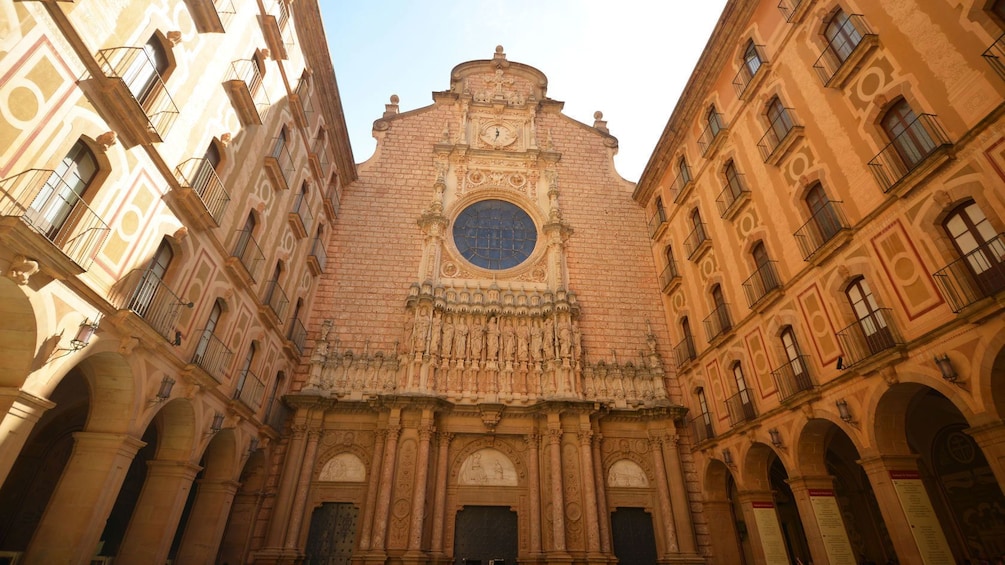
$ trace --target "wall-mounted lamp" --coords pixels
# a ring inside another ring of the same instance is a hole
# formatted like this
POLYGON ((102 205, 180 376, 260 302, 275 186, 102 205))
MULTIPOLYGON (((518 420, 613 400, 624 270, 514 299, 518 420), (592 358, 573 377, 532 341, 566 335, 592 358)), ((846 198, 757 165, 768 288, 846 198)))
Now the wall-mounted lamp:
POLYGON ((164 376, 160 384, 160 386, 153 400, 154 403, 162 402, 169 398, 176 380, 168 376, 164 376))
POLYGON ((722 451, 722 457, 724 462, 727 466, 732 467, 734 463, 732 455, 728 448, 724 448, 722 451))
POLYGON ((944 353, 940 356, 935 356, 934 361, 940 372, 943 379, 951 383, 955 383, 959 377, 959 376, 951 360, 947 354, 944 353))
POLYGON ((253 437, 249 443, 248 454, 249 456, 255 452, 259 449, 260 441, 259 437, 253 437))
POLYGON ((769 435, 771 444, 776 448, 780 448, 783 443, 781 438, 780 433, 776 428, 771 428, 773 429, 768 430, 769 435))
POLYGON ((840 418, 847 423, 852 423, 852 417, 846 400, 842 398, 836 401, 836 406, 838 410, 840 418))
POLYGON ((81 323, 74 338, 70 340, 71 350, 74 351, 78 351, 86 347, 97 330, 99 322, 97 318, 93 321, 86 317, 81 323))
POLYGON ((208 435, 212 435, 218 432, 222 429, 224 418, 224 414, 220 412, 216 412, 212 421, 208 435))

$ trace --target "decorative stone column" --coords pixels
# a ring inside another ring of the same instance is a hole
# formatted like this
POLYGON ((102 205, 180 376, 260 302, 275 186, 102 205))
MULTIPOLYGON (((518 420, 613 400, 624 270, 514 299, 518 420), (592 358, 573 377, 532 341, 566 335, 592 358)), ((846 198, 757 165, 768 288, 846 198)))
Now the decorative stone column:
POLYGON ((591 446, 593 433, 591 429, 581 429, 578 435, 580 447, 580 466, 582 470, 583 497, 586 511, 587 536, 587 547, 591 561, 597 561, 600 557, 600 541, 596 490, 595 479, 592 472, 594 468, 591 446))
POLYGON ((291 427, 292 435, 288 445, 283 470, 277 490, 276 500, 272 509, 265 551, 273 550, 277 551, 281 550, 286 532, 293 500, 296 482, 306 446, 307 425, 295 425, 291 427))
POLYGON ((201 479, 197 485, 196 497, 191 510, 175 561, 179 563, 211 563, 216 560, 235 496, 241 483, 231 480, 211 480, 201 479))
POLYGON ((140 495, 135 506, 116 558, 124 563, 165 563, 195 477, 202 468, 186 461, 170 461, 154 460, 147 462, 147 472, 140 495))
POLYGON ((812 559, 814 564, 829 565, 832 561, 839 564, 856 562, 857 556, 851 547, 834 492, 834 479, 830 476, 802 476, 790 477, 787 481, 793 493, 812 559))
POLYGON ((25 554, 24 561, 30 563, 88 564, 94 555, 97 545, 132 460, 144 442, 130 435, 94 432, 76 432, 74 436, 74 449, 25 554))
POLYGON ((419 441, 413 497, 410 530, 406 560, 410 560, 414 557, 417 561, 423 558, 421 547, 423 528, 423 520, 425 513, 425 503, 427 496, 426 490, 429 460, 430 444, 434 429, 430 419, 430 414, 426 413, 418 429, 419 441))
POLYGON ((747 529, 750 542, 750 546, 755 563, 771 563, 778 562, 789 563, 790 558, 784 543, 778 543, 781 539, 781 529, 773 499, 773 493, 769 490, 763 491, 741 491, 737 493, 737 497, 747 529))
POLYGON ((385 549, 385 539, 388 526, 388 519, 397 451, 397 445, 401 430, 401 425, 396 422, 388 428, 378 497, 376 505, 372 531, 371 549, 381 551, 385 549))
POLYGON ((566 552, 563 481, 561 459, 561 442, 563 431, 556 417, 556 422, 550 422, 548 431, 549 439, 550 474, 553 532, 553 545, 552 550, 561 554, 566 552))
POLYGON ((541 498, 540 487, 540 470, 539 459, 540 437, 537 433, 530 433, 525 438, 528 450, 528 491, 530 511, 529 519, 530 533, 530 555, 533 558, 541 555, 541 540, 540 503, 541 498))
POLYGON ((449 444, 454 435, 450 433, 438 433, 438 444, 439 450, 437 460, 437 468, 435 480, 435 487, 436 491, 434 503, 433 526, 431 548, 434 557, 445 557, 443 550, 443 541, 448 474, 448 466, 449 444))
POLYGON ((664 526, 667 546, 664 554, 665 558, 669 558, 680 553, 677 531, 672 510, 672 503, 668 488, 668 484, 661 443, 662 437, 650 437, 649 443, 655 470, 660 519, 664 526))
POLYGON ((384 448, 387 434, 387 430, 377 430, 375 434, 375 446, 368 475, 368 484, 363 515, 360 549, 368 551, 371 547, 371 536, 376 504, 378 488, 380 483, 379 478, 381 474, 384 448))
POLYGON ((55 406, 55 403, 13 387, 2 387, 0 391, 0 414, 4 414, 0 420, 0 486, 5 482, 22 448, 38 421, 45 412, 55 406))
POLYGON ((601 445, 604 437, 599 433, 595 433, 593 437, 592 446, 594 473, 594 479, 597 493, 596 497, 598 505, 600 540, 601 552, 608 556, 612 554, 611 541, 611 536, 609 528, 610 517, 606 499, 606 476, 603 469, 603 463, 601 453, 601 445))
MULTIPOLYGON (((986 424, 972 427, 963 431, 972 437, 981 449, 999 484, 1005 486, 1005 421, 1000 420, 986 424)), ((0 473, 4 469, 0 467, 0 473)))
POLYGON ((678 541, 681 553, 686 554, 697 555, 697 548, 696 541, 686 484, 678 447, 680 437, 676 434, 668 434, 662 443, 663 455, 667 471, 671 498, 673 502, 672 508, 674 517, 678 530, 678 541))
POLYGON ((306 447, 295 489, 294 499, 289 519, 285 542, 285 548, 289 550, 295 550, 299 548, 299 539, 308 497, 318 449, 318 443, 323 432, 319 430, 308 430, 306 447))

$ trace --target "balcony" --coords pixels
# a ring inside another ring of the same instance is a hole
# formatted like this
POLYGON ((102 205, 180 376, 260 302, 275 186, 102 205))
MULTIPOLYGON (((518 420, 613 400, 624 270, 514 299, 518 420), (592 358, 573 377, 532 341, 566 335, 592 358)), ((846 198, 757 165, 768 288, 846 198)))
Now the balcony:
POLYGON ((811 390, 814 385, 809 373, 809 358, 804 355, 799 355, 772 372, 780 402, 784 402, 800 392, 811 390))
POLYGON ((248 284, 252 284, 258 279, 260 270, 265 260, 264 254, 250 231, 240 229, 235 247, 230 256, 226 261, 228 266, 233 270, 248 284))
POLYGON ((716 204, 722 218, 728 220, 733 218, 736 214, 750 198, 750 193, 742 179, 742 175, 735 173, 731 180, 727 180, 723 189, 717 197, 716 204))
POLYGON ((732 84, 739 99, 744 100, 748 99, 756 90, 757 86, 762 82, 768 71, 769 65, 761 47, 756 45, 753 48, 757 55, 756 59, 749 61, 745 61, 741 62, 740 67, 732 82, 732 84))
POLYGON ((271 182, 277 190, 289 190, 295 174, 295 168, 287 137, 280 137, 275 139, 272 154, 268 155, 264 158, 264 166, 271 182))
POLYGON ((177 343, 180 337, 176 332, 175 324, 182 307, 192 307, 192 303, 186 303, 151 269, 135 270, 128 274, 117 286, 128 291, 123 300, 113 300, 118 310, 135 314, 158 334, 171 343, 177 343))
POLYGON ((302 192, 297 195, 292 211, 288 215, 288 220, 295 236, 299 239, 304 239, 311 230, 313 223, 313 216, 308 202, 306 193, 302 192))
POLYGON ((1003 34, 982 53, 982 55, 1001 78, 1005 79, 1005 62, 1002 61, 1005 59, 1005 34, 1003 34))
POLYGON ((695 445, 712 439, 716 436, 715 435, 711 420, 711 416, 708 413, 696 415, 689 420, 689 425, 694 435, 695 445))
POLYGON ((815 212, 808 221, 795 232, 794 236, 802 252, 804 261, 821 261, 848 240, 850 231, 839 201, 828 201, 815 212))
POLYGON ((338 181, 336 176, 329 184, 323 203, 326 214, 328 217, 329 221, 334 221, 337 217, 340 206, 341 193, 338 181))
POLYGON ((264 121, 270 106, 270 102, 264 87, 259 62, 253 59, 241 59, 232 62, 226 79, 223 84, 242 126, 261 125, 264 121))
POLYGON ((203 158, 190 158, 175 168, 175 176, 181 188, 169 196, 179 202, 185 223, 203 229, 209 229, 219 226, 230 201, 230 197, 225 186, 218 176, 211 162, 203 158))
POLYGON ((290 328, 287 338, 289 342, 293 347, 297 355, 302 355, 306 343, 307 331, 302 322, 298 319, 294 319, 290 328))
POLYGON ((744 423, 749 422, 756 418, 757 414, 753 403, 749 391, 744 390, 726 399, 726 405, 730 421, 731 427, 735 427, 744 423))
POLYGON ((1005 289, 1005 234, 998 234, 991 241, 951 263, 933 275, 954 313, 958 313, 969 306, 989 297, 994 297, 1005 289))
POLYGON ((327 145, 324 138, 315 139, 311 153, 309 155, 309 161, 315 178, 318 183, 322 183, 327 178, 329 163, 327 145))
POLYGON ((728 304, 721 304, 707 317, 703 321, 708 342, 712 343, 726 336, 732 328, 732 324, 728 308, 728 304))
POLYGON ((54 170, 31 169, 0 181, 0 240, 7 249, 38 262, 40 267, 59 279, 66 279, 85 272, 110 233, 108 226, 54 170))
POLYGON ((157 68, 143 47, 118 47, 100 50, 96 55, 96 60, 109 86, 100 93, 92 93, 91 100, 109 114, 116 126, 116 130, 124 145, 128 148, 138 144, 145 145, 164 140, 179 115, 179 110, 166 88, 157 68))
POLYGON ((844 368, 851 368, 872 357, 899 347, 905 343, 893 323, 893 309, 883 308, 867 314, 836 334, 844 354, 844 368))
POLYGON ((680 371, 690 363, 695 360, 697 356, 693 336, 688 335, 673 347, 673 352, 676 370, 680 371))
POLYGON ((264 394, 265 387, 261 379, 250 370, 244 370, 240 375, 238 379, 237 385, 233 393, 232 398, 238 401, 253 412, 257 412, 261 406, 264 394))
POLYGON ((260 17, 264 35, 273 60, 288 59, 288 46, 292 45, 292 32, 290 22, 290 10, 286 0, 265 0, 265 7, 266 13, 260 17))
POLYGON ((758 267, 756 271, 742 284, 748 302, 748 306, 753 309, 768 298, 772 293, 780 289, 781 285, 778 278, 775 266, 777 262, 773 261, 768 261, 758 267))
POLYGON ((291 410, 284 405, 281 400, 276 399, 263 419, 266 425, 270 427, 277 435, 281 434, 284 430, 285 425, 288 419, 291 414, 291 410))
POLYGON ((893 192, 900 196, 904 195, 922 179, 951 158, 950 151, 952 145, 946 133, 938 122, 935 115, 921 114, 874 157, 868 164, 882 189, 887 193, 893 192))
POLYGON ((873 51, 878 45, 878 37, 869 27, 861 14, 851 14, 836 33, 834 40, 830 40, 813 66, 824 85, 828 87, 842 88, 854 73, 862 64, 867 55, 873 51))
POLYGON ((649 231, 651 239, 657 239, 665 230, 668 224, 665 209, 660 206, 658 206, 648 222, 649 231))
POLYGON ((678 204, 684 200, 690 192, 694 184, 690 172, 687 168, 683 168, 678 174, 670 188, 670 194, 673 202, 678 204))
POLYGON ((773 165, 778 165, 794 146, 803 136, 804 127, 799 124, 794 112, 791 108, 783 108, 773 120, 759 141, 757 145, 764 162, 773 165))
POLYGON ((284 320, 285 313, 289 303, 288 297, 284 291, 280 286, 278 280, 274 279, 266 282, 266 291, 262 301, 264 313, 271 318, 276 325, 282 325, 284 320))
POLYGON ((663 270, 660 276, 661 288, 664 293, 670 294, 674 289, 680 285, 681 279, 675 261, 671 260, 670 261, 663 270))
POLYGON ((237 12, 232 0, 185 0, 189 13, 199 33, 225 33, 225 27, 237 12))
POLYGON ((312 274, 317 276, 323 273, 326 267, 327 257, 325 246, 321 239, 316 237, 313 241, 307 259, 308 267, 312 274))
POLYGON ((781 0, 778 5, 778 8, 788 23, 797 23, 801 22, 803 17, 808 10, 809 6, 814 2, 811 0, 781 0))
POLYGON ((685 240, 684 244, 689 260, 697 262, 711 246, 710 241, 706 234, 707 230, 704 223, 698 223, 685 240))
POLYGON ((722 140, 726 137, 727 130, 721 115, 717 112, 714 112, 709 115, 708 121, 698 140, 698 144, 702 157, 708 157, 720 145, 722 140))
POLYGON ((226 379, 225 370, 232 357, 232 352, 223 342, 212 333, 212 328, 205 328, 199 332, 200 338, 194 354, 191 363, 199 367, 209 375, 217 384, 221 384, 226 379))

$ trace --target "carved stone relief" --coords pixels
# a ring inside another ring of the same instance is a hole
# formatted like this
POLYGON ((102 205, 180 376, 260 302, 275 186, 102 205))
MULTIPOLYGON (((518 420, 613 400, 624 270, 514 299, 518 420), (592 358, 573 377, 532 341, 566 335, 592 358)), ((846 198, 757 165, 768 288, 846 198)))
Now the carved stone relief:
POLYGON ((477 451, 466 458, 461 466, 457 484, 464 485, 507 486, 518 486, 517 472, 511 460, 498 450, 489 448, 485 448, 477 451))
POLYGON ((356 456, 350 453, 342 453, 332 458, 323 466, 318 478, 319 481, 347 482, 361 482, 365 481, 366 475, 366 470, 362 461, 356 456))

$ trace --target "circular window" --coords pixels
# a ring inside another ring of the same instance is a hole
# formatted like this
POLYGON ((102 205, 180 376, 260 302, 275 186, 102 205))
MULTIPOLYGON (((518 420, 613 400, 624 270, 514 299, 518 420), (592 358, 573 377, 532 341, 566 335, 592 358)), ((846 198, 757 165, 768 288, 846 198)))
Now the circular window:
POLYGON ((453 228, 453 236, 456 247, 464 258, 476 266, 493 270, 507 269, 518 265, 525 261, 534 250, 537 238, 537 230, 533 221, 527 213, 519 207, 509 202, 498 200, 484 200, 472 204, 464 209, 456 218, 453 228))

